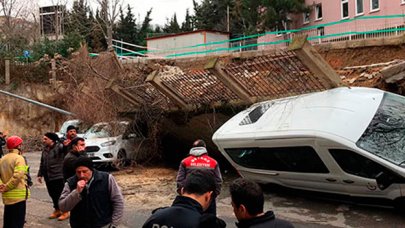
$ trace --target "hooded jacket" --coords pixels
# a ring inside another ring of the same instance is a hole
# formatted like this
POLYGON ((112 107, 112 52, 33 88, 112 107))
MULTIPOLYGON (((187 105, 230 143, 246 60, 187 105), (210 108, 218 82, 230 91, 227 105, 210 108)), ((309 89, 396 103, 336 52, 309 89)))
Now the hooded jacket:
POLYGON ((185 180, 188 174, 189 174, 194 170, 199 169, 203 169, 208 171, 212 173, 215 178, 216 182, 216 190, 215 192, 216 196, 220 194, 222 182, 222 178, 220 170, 217 161, 209 156, 207 151, 205 147, 194 147, 190 149, 189 156, 181 161, 176 180, 177 184, 177 188, 178 192, 184 185, 185 180))
POLYGON ((0 161, 0 184, 5 184, 6 188, 6 191, 2 193, 2 197, 4 205, 12 205, 24 201, 30 197, 30 191, 27 185, 27 179, 28 167, 26 164, 24 157, 19 154, 19 150, 15 149, 11 149, 0 161))

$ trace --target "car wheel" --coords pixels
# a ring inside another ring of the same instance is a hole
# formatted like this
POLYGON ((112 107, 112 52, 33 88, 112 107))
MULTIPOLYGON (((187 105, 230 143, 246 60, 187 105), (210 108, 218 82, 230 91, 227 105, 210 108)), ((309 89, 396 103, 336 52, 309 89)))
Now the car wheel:
POLYGON ((394 200, 394 208, 395 208, 397 212, 401 213, 401 214, 405 212, 405 198, 403 197, 401 197, 394 200))
POLYGON ((127 166, 128 164, 128 160, 126 154, 127 153, 123 150, 120 150, 117 155, 116 166, 117 168, 121 168, 127 166))

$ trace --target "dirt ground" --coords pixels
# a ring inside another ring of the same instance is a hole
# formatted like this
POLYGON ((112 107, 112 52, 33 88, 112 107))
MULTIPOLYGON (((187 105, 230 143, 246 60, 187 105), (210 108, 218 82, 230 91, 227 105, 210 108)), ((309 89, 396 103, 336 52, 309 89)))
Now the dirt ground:
POLYGON ((114 174, 118 183, 120 184, 123 194, 128 205, 143 205, 143 209, 154 209, 166 205, 170 205, 172 200, 176 195, 175 189, 176 189, 175 179, 176 175, 176 170, 165 168, 153 168, 136 168, 118 172, 114 174))

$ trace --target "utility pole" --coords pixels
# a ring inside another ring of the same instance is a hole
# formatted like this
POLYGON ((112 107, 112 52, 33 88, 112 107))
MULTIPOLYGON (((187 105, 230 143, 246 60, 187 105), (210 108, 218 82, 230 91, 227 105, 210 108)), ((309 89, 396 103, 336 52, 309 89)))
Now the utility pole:
POLYGON ((229 5, 227 5, 227 32, 230 32, 230 11, 229 13, 230 9, 229 11, 229 5))

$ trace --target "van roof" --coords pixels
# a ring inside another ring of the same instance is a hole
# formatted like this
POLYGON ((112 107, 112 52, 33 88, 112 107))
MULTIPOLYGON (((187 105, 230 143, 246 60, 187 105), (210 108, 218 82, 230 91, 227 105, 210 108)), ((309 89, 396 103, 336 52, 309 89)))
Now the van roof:
POLYGON ((222 141, 265 139, 289 137, 321 137, 327 135, 333 135, 337 137, 341 137, 354 142, 358 140, 371 121, 379 106, 383 97, 384 91, 372 88, 348 87, 341 87, 336 89, 267 101, 255 104, 231 118, 216 131, 213 137, 214 142, 222 141), (260 110, 266 110, 262 116, 260 110))

